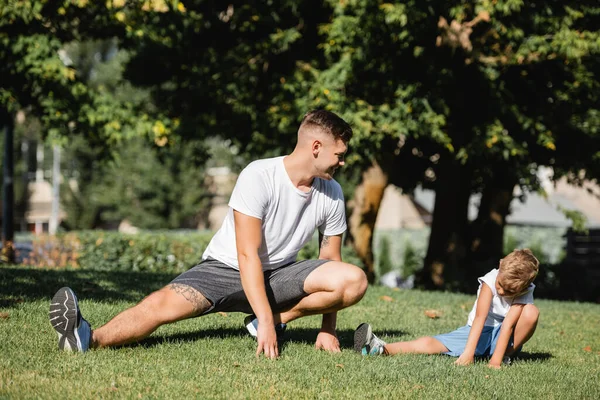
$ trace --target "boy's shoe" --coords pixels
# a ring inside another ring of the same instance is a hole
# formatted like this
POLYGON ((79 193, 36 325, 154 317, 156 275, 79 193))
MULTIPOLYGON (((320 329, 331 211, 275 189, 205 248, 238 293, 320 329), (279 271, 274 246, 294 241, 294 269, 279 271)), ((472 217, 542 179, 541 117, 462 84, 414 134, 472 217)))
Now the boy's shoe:
POLYGON ((507 365, 508 366, 512 364, 512 358, 509 356, 504 356, 503 359, 502 363, 503 365, 507 365))
POLYGON ((91 337, 91 328, 89 323, 83 318, 79 309, 77 299, 73 290, 67 287, 64 287, 58 290, 51 301, 49 313, 50 322, 58 334, 58 345, 59 349, 67 351, 77 351, 84 352, 89 349, 91 337))
MULTIPOLYGON (((258 320, 256 316, 253 314, 245 317, 244 324, 251 336, 257 339, 258 320)), ((287 325, 284 323, 279 323, 275 325, 276 333, 278 341, 282 339, 286 329, 287 325)))
POLYGON ((372 333, 372 329, 370 325, 366 323, 361 323, 355 331, 354 338, 354 350, 361 353, 363 355, 380 355, 384 353, 384 347, 386 344, 384 341, 378 338, 372 333))

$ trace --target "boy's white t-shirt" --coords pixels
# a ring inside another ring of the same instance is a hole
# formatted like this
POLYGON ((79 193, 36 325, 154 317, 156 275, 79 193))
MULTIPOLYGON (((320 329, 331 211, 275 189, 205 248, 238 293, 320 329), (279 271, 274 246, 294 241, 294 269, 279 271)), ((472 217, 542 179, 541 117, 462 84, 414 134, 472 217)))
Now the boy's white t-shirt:
POLYGON ((254 161, 245 168, 239 176, 229 202, 229 210, 221 227, 213 237, 203 255, 203 259, 212 258, 222 262, 235 269, 239 269, 237 253, 233 210, 261 220, 263 237, 259 255, 264 270, 274 269, 295 261, 298 253, 305 244, 311 240, 317 227, 323 235, 332 236, 346 232, 345 204, 341 186, 336 181, 314 178, 310 191, 306 193, 294 186, 285 169, 282 157, 254 161))
POLYGON ((478 279, 480 283, 477 293, 477 299, 468 317, 468 324, 470 327, 475 319, 477 304, 482 286, 484 283, 491 289, 493 296, 491 305, 484 325, 495 327, 501 324, 507 314, 509 309, 512 304, 533 304, 533 293, 535 286, 532 282, 525 293, 518 297, 510 298, 499 296, 497 292, 495 283, 499 271, 498 269, 494 269, 478 279))

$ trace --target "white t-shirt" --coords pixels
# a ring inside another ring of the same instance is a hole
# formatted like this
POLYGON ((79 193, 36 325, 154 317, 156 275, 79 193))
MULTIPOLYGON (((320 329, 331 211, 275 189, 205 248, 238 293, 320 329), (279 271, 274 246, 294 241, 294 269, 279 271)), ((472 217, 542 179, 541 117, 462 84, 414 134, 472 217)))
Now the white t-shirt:
POLYGON ((477 304, 482 286, 484 283, 491 289, 493 296, 491 305, 484 325, 494 327, 500 325, 503 321, 508 312, 509 309, 512 304, 533 304, 533 293, 535 286, 532 282, 524 294, 518 297, 512 298, 503 297, 498 295, 495 284, 498 273, 498 269, 493 269, 484 276, 477 279, 480 283, 477 293, 477 299, 468 317, 468 324, 470 327, 475 319, 477 304))
POLYGON ((346 229, 345 206, 341 186, 335 180, 314 179, 310 191, 306 193, 295 187, 285 169, 283 161, 285 157, 276 157, 252 162, 242 171, 236 183, 229 202, 229 210, 221 227, 213 237, 202 257, 203 259, 212 258, 220 261, 235 269, 239 269, 237 253, 233 210, 262 220, 262 230, 263 236, 259 254, 264 270, 270 270, 295 261, 298 253, 305 244, 311 240, 317 227, 323 235, 332 236, 343 233, 346 229))

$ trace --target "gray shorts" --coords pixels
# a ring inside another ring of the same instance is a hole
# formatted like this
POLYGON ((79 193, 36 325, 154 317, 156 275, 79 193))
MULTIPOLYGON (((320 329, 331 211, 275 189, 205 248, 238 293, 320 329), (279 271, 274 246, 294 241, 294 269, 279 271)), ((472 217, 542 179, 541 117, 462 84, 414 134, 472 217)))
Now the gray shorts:
MULTIPOLYGON (((183 284, 198 290, 211 303, 211 307, 201 315, 222 311, 252 313, 252 309, 243 290, 239 271, 234 269, 219 261, 212 259, 207 259, 175 278, 171 283, 183 284)), ((318 267, 330 260, 303 260, 272 270, 264 271, 266 293, 273 312, 279 312, 288 309, 297 303, 304 297, 308 295, 304 290, 304 282, 308 275, 318 267)))

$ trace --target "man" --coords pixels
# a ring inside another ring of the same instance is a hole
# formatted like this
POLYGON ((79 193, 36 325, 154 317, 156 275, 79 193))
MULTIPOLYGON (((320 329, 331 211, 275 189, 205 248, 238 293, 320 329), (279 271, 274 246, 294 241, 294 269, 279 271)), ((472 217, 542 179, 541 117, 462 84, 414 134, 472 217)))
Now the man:
POLYGON ((254 313, 245 320, 249 332, 258 338, 257 353, 273 359, 278 357, 277 331, 282 333, 287 323, 303 316, 323 314, 322 325, 315 344, 316 348, 334 352, 341 351, 335 330, 337 311, 354 304, 362 298, 367 288, 367 280, 362 270, 341 260, 342 235, 346 229, 344 200, 340 185, 332 179, 335 170, 344 165, 344 157, 352 132, 350 126, 338 116, 325 110, 316 110, 305 115, 299 128, 297 145, 291 155, 252 162, 241 173, 231 196, 228 215, 204 252, 201 263, 174 279, 170 284, 146 297, 137 305, 119 314, 102 327, 93 330, 81 315, 75 294, 68 288, 61 288, 51 301, 50 320, 59 335, 59 349, 85 351, 91 348, 114 346, 135 342, 148 336, 161 325, 218 311, 234 311, 254 313), (320 246, 319 259, 296 262, 297 253, 313 236, 315 229, 319 229, 320 246))

